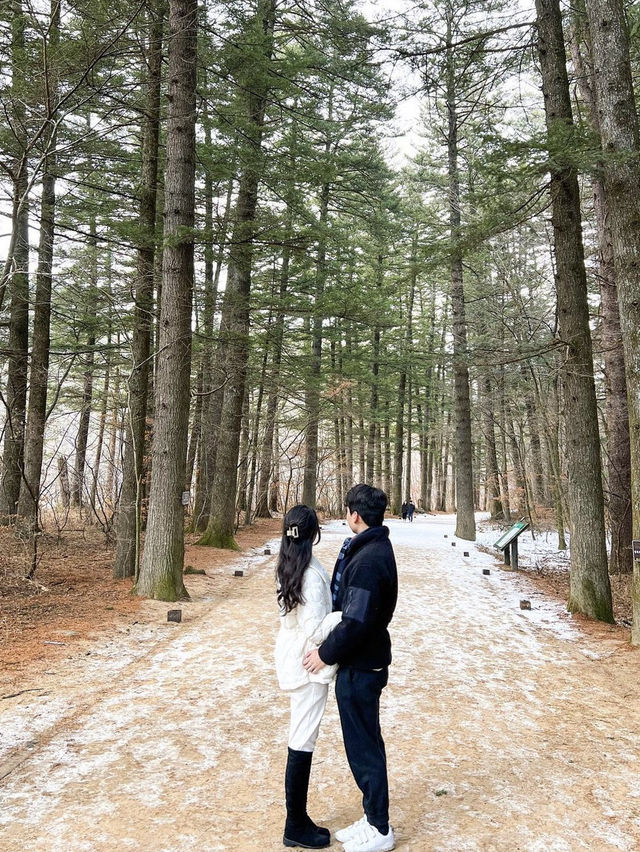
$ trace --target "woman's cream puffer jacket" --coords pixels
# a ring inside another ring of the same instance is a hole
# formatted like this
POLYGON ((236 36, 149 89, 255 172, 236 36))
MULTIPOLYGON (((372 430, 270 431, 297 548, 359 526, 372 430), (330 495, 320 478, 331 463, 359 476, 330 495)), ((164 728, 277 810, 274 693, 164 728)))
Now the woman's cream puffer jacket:
POLYGON ((317 558, 313 557, 304 575, 302 590, 304 603, 298 605, 290 612, 280 616, 280 627, 275 647, 276 670, 280 688, 284 690, 293 690, 309 682, 329 683, 335 675, 338 666, 326 666, 317 674, 310 674, 303 668, 302 661, 305 654, 310 650, 319 646, 330 632, 341 620, 342 612, 331 612, 332 604, 329 577, 317 558))

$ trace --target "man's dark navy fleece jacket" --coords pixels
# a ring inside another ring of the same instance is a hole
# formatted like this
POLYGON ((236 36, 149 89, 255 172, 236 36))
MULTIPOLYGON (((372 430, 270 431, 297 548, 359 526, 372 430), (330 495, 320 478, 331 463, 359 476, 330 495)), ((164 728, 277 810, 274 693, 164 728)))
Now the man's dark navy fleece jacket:
POLYGON ((318 649, 322 662, 367 670, 383 668, 391 663, 391 643, 387 628, 396 606, 398 588, 396 563, 389 539, 389 528, 382 526, 368 528, 353 538, 343 559, 336 563, 332 580, 332 592, 336 592, 337 572, 340 576, 334 603, 334 610, 342 610, 342 619, 318 649))

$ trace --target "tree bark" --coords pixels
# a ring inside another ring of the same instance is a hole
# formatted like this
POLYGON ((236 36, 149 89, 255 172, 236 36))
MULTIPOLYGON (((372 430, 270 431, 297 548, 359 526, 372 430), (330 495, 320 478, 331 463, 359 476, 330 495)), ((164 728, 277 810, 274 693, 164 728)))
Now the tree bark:
POLYGON ((269 391, 265 419, 265 428, 262 441, 261 454, 261 463, 255 517, 269 517, 270 513, 268 504, 269 484, 273 467, 274 433, 279 392, 280 370, 281 365, 285 315, 284 308, 288 285, 290 258, 290 246, 287 237, 291 237, 291 213, 289 210, 287 219, 288 223, 282 257, 282 263, 280 272, 279 301, 279 307, 272 330, 272 344, 271 367, 269 375, 269 391))
MULTIPOLYGON (((201 532, 206 529, 209 519, 211 493, 215 468, 222 405, 224 394, 224 380, 214 339, 214 320, 218 297, 218 291, 231 215, 233 190, 235 183, 235 173, 228 181, 225 208, 218 237, 214 272, 209 246, 205 246, 205 290, 203 320, 204 345, 202 355, 203 371, 203 401, 201 438, 198 454, 197 476, 192 528, 201 532)), ((212 180, 207 174, 205 178, 206 229, 213 227, 212 191, 212 180)), ((209 126, 205 122, 205 136, 209 126)))
POLYGON ((10 284, 11 295, 8 339, 7 343, 8 359, 6 394, 6 418, 4 432, 2 480, 0 490, 0 521, 12 523, 16 515, 23 469, 28 366, 29 320, 28 312, 29 282, 28 183, 25 116, 21 86, 26 71, 25 40, 24 35, 25 21, 21 0, 13 0, 11 23, 11 105, 13 125, 16 129, 16 146, 13 177, 12 240, 14 244, 10 284))
POLYGON ((79 422, 75 445, 75 457, 71 496, 72 506, 81 510, 83 505, 84 485, 84 478, 93 393, 96 334, 96 303, 99 286, 98 271, 97 224, 93 211, 90 215, 88 247, 88 266, 89 286, 87 290, 87 303, 84 309, 84 321, 87 331, 86 354, 84 358, 83 388, 82 392, 79 422))
POLYGON ((486 473, 485 477, 486 503, 487 510, 493 520, 502 519, 503 515, 503 509, 500 497, 500 473, 498 465, 495 431, 495 422, 494 399, 490 377, 486 375, 482 378, 483 398, 483 412, 485 447, 485 459, 486 473))
POLYGON ((136 588, 137 594, 161 600, 174 600, 188 597, 182 577, 184 558, 184 510, 181 499, 185 480, 188 429, 191 352, 191 323, 194 262, 195 140, 197 36, 197 0, 169 0, 168 123, 166 153, 162 303, 160 317, 160 347, 157 357, 152 471, 148 522, 143 556, 136 588))
MULTIPOLYGON (((53 252, 55 239, 56 135, 53 125, 45 138, 46 151, 43 164, 40 217, 40 231, 33 325, 33 336, 29 377, 29 401, 26 422, 24 458, 24 475, 20 487, 18 514, 32 536, 38 529, 38 516, 44 444, 44 434, 47 411, 47 391, 49 367, 53 252)), ((45 82, 45 101, 49 118, 54 114, 58 98, 58 79, 55 53, 59 45, 60 3, 52 0, 51 6, 48 45, 48 56, 54 56, 46 65, 45 82)))
POLYGON ((134 320, 131 342, 131 367, 127 384, 128 410, 126 418, 122 487, 116 516, 116 550, 113 571, 114 578, 135 576, 139 569, 142 485, 144 473, 145 438, 149 388, 157 211, 157 196, 161 86, 163 49, 162 38, 166 9, 163 0, 148 0, 150 32, 147 53, 146 111, 143 130, 141 183, 138 226, 139 230, 139 244, 137 250, 136 288, 134 300, 134 320))
MULTIPOLYGON (((378 411, 379 393, 378 386, 381 330, 379 323, 373 325, 371 373, 370 415, 366 456, 365 482, 372 484, 374 480, 374 467, 376 434, 379 421, 378 411)), ((383 252, 379 250, 377 258, 377 265, 376 286, 379 292, 382 286, 384 272, 383 259, 383 252)))
POLYGON ((538 35, 538 53, 540 61, 548 138, 553 155, 550 183, 556 264, 556 279, 560 336, 565 343, 564 398, 567 437, 568 489, 571 520, 571 564, 569 609, 609 622, 613 621, 611 592, 607 567, 600 447, 591 344, 577 174, 567 155, 573 123, 559 0, 536 0, 538 35))
MULTIPOLYGON (((261 154, 265 109, 268 95, 269 81, 265 67, 252 69, 247 91, 249 123, 247 134, 250 149, 239 185, 225 294, 223 302, 220 332, 221 347, 220 354, 226 381, 215 472, 211 494, 211 509, 207 529, 198 543, 223 548, 237 549, 234 534, 234 523, 237 481, 237 471, 243 400, 249 353, 249 309, 255 218, 261 169, 261 154)), ((264 0, 260 4, 257 19, 261 42, 261 63, 268 65, 272 55, 276 0, 264 0)))
MULTIPOLYGON (((631 455, 631 489, 634 538, 640 538, 640 238, 638 228, 640 220, 640 173, 637 166, 640 138, 631 69, 628 32, 624 12, 623 0, 587 0, 586 4, 593 47, 594 69, 599 122, 603 147, 605 185, 608 198, 623 342, 628 400, 631 455)), ((640 562, 635 560, 633 572, 633 617, 632 638, 633 644, 640 644, 640 562)))
MULTIPOLYGON (((322 302, 327 276, 327 233, 328 209, 330 194, 330 184, 326 183, 322 188, 320 199, 319 227, 320 231, 317 256, 314 307, 312 322, 312 336, 310 366, 305 393, 305 403, 307 422, 305 430, 305 452, 302 502, 314 508, 316 504, 317 470, 318 466, 318 446, 320 411, 320 393, 324 312, 322 302)), ((330 142, 327 140, 325 152, 328 156, 330 142)))
POLYGON ((454 380, 456 503, 456 537, 473 541, 476 537, 474 512, 472 446, 469 377, 467 362, 467 337, 465 300, 463 274, 463 257, 460 242, 461 215, 458 154, 458 125, 455 72, 450 19, 447 23, 447 66, 448 152, 449 212, 451 248, 450 261, 454 380))
MULTIPOLYGON (((609 204, 602 174, 603 162, 591 178, 598 240, 598 266, 597 275, 601 298, 602 344, 604 362, 605 390, 604 416, 607 436, 606 457, 607 477, 605 495, 611 543, 609 573, 631 573, 633 569, 632 549, 631 454, 623 339, 621 329, 618 293, 615 272, 615 260, 610 221, 609 204)), ((601 135, 593 63, 593 46, 588 27, 584 26, 586 15, 584 1, 580 0, 573 17, 572 52, 581 94, 594 130, 601 135)))

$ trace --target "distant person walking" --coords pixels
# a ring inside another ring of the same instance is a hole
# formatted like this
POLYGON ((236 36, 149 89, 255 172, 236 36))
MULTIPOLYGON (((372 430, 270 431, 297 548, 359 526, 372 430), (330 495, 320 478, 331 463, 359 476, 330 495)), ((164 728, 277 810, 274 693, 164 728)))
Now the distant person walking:
POLYGON ((350 489, 346 497, 347 523, 355 536, 344 544, 334 570, 331 586, 334 610, 342 610, 342 618, 318 649, 308 652, 303 665, 310 673, 321 673, 325 666, 338 663, 336 694, 346 754, 353 776, 363 795, 364 816, 348 827, 335 833, 336 839, 344 844, 344 852, 387 852, 395 847, 394 831, 389 822, 389 796, 385 745, 380 728, 380 696, 388 680, 388 667, 391 661, 391 644, 388 629, 397 601, 397 569, 388 528, 382 525, 387 499, 385 492, 362 483, 350 489))
POLYGON ((407 512, 408 508, 407 503, 406 501, 402 503, 401 508, 401 517, 404 522, 407 518, 407 512))
POLYGON ((415 511, 415 505, 411 499, 407 504, 407 517, 409 521, 409 522, 413 522, 413 519, 415 511))
POLYGON ((328 575, 322 565, 312 554, 312 546, 320 540, 320 528, 315 510, 305 505, 297 505, 287 512, 283 521, 283 532, 276 570, 278 603, 280 607, 280 627, 275 646, 276 668, 280 688, 290 693, 290 718, 287 761, 285 777, 286 817, 283 842, 287 847, 322 848, 330 846, 330 831, 316 825, 307 814, 307 799, 313 752, 327 701, 328 685, 335 676, 337 666, 323 668, 319 673, 310 673, 303 666, 303 658, 306 652, 320 644, 341 618, 340 611, 332 612, 332 600, 328 575))

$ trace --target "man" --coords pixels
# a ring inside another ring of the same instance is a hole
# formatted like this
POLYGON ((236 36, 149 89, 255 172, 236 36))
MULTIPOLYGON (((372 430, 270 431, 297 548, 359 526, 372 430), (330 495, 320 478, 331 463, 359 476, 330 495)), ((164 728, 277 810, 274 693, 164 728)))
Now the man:
POLYGON ((317 673, 326 665, 339 664, 336 682, 336 695, 346 753, 353 776, 363 795, 364 817, 354 824, 336 833, 336 839, 344 843, 345 852, 385 852, 394 848, 395 842, 393 830, 388 821, 389 798, 385 747, 379 724, 380 695, 388 680, 388 667, 391 661, 391 643, 387 628, 393 615, 397 598, 397 570, 388 528, 382 525, 387 498, 383 491, 361 483, 349 490, 346 499, 348 525, 355 536, 345 542, 335 566, 331 585, 334 610, 342 610, 342 619, 320 646, 305 656, 304 665, 309 672, 317 673))

